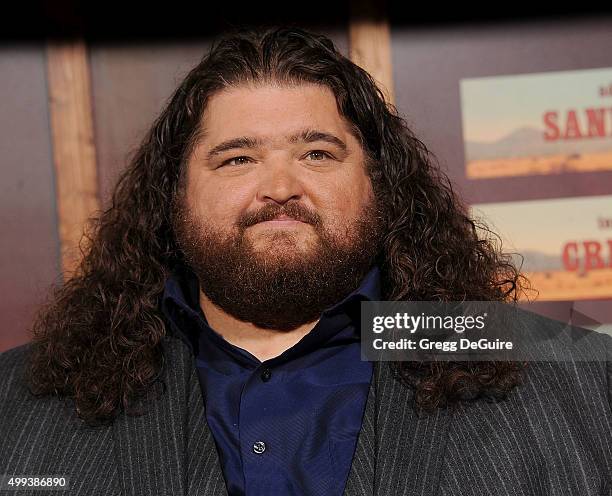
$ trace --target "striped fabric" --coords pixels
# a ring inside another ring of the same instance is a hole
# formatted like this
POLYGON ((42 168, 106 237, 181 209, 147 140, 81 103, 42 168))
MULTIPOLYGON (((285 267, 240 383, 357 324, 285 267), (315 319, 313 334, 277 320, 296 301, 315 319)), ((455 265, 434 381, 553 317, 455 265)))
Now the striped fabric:
MULTIPOLYGON (((396 382, 386 364, 376 362, 362 426, 344 496, 386 495, 427 496, 439 495, 588 496, 612 495, 612 339, 603 335, 591 361, 530 362, 523 385, 502 402, 477 401, 427 415, 417 415, 412 407, 412 391, 396 382)), ((166 394, 142 417, 120 417, 112 426, 92 429, 74 417, 71 401, 32 398, 20 381, 28 345, 15 348, 0 355, 0 474, 39 476, 69 476, 71 489, 51 494, 116 495, 192 495, 219 496, 227 494, 212 434, 208 427, 193 359, 184 343, 170 335, 164 339, 166 394)), ((40 494, 40 491, 20 491, 6 494, 40 494)))

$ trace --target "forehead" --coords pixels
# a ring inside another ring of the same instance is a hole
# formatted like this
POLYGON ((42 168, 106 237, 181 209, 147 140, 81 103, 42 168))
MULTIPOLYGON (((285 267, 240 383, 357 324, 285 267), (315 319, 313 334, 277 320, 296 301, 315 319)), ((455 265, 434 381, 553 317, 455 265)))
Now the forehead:
POLYGON ((303 128, 312 128, 347 137, 350 132, 350 127, 345 119, 340 115, 333 92, 325 86, 314 84, 303 84, 292 86, 269 83, 271 84, 246 85, 227 88, 214 94, 208 101, 202 120, 202 130, 204 138, 209 143, 239 136, 259 136, 272 139, 281 138, 303 128))

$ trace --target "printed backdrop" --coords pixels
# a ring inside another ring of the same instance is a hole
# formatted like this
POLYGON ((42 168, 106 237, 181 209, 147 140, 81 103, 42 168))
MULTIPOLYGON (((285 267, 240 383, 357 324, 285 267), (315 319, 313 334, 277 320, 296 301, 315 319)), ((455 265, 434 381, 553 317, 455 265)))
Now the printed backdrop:
MULTIPOLYGON (((600 68, 589 70, 556 72, 471 79, 461 79, 460 86, 466 177, 471 181, 516 176, 551 176, 612 170, 612 68, 600 68)), ((535 200, 472 204, 473 214, 485 220, 502 236, 505 246, 518 253, 517 258, 539 295, 538 301, 605 299, 612 297, 612 194, 553 198, 548 195, 535 200)))

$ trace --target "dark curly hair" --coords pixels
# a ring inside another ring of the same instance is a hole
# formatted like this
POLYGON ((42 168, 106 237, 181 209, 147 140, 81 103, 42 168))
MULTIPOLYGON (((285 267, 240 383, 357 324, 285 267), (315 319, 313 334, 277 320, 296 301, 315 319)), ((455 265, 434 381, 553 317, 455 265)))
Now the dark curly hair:
MULTIPOLYGON (((368 158, 368 171, 376 195, 383 201, 385 210, 385 236, 377 262, 380 266, 383 300, 478 300, 516 302, 526 282, 509 255, 502 253, 500 239, 483 225, 472 220, 433 157, 380 92, 370 75, 338 52, 329 38, 289 26, 239 31, 220 40, 182 82, 153 125, 115 187, 110 207, 91 219, 81 243, 82 261, 69 280, 55 287, 35 318, 27 378, 30 390, 37 395, 53 394, 74 400, 78 416, 89 424, 110 423, 120 411, 138 415, 140 401, 155 392, 163 394, 159 379, 164 363, 161 343, 168 325, 158 305, 165 281, 175 266, 184 262, 171 227, 171 209, 184 177, 185 162, 197 140, 201 115, 211 95, 227 87, 252 82, 272 81, 287 84, 314 83, 327 86, 335 95, 339 111, 352 126, 368 158)), ((416 407, 427 410, 479 397, 502 398, 521 380, 521 362, 399 362, 391 364, 398 380, 415 389, 416 407)))

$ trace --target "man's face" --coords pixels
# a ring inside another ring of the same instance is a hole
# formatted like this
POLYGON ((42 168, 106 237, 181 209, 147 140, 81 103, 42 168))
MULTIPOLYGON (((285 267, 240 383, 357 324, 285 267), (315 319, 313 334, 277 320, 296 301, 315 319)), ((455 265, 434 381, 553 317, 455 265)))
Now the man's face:
POLYGON ((237 318, 265 327, 282 330, 315 320, 321 312, 354 290, 369 268, 377 251, 381 228, 380 213, 365 166, 365 156, 360 144, 338 111, 333 93, 327 87, 311 84, 288 86, 264 84, 228 88, 209 98, 203 117, 201 138, 187 162, 185 191, 176 208, 174 221, 177 240, 189 264, 199 278, 202 291, 214 303, 237 318))

